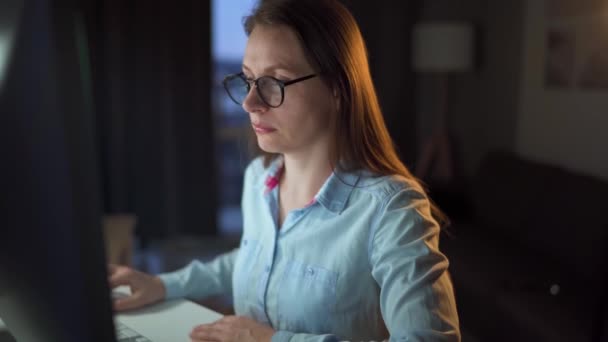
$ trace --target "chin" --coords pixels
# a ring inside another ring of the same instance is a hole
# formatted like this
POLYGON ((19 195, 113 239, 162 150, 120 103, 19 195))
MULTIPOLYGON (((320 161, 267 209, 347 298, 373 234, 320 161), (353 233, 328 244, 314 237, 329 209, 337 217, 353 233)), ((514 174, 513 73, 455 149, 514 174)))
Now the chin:
POLYGON ((283 153, 283 149, 279 146, 276 144, 272 142, 265 139, 261 139, 258 136, 257 141, 258 147, 263 151, 267 153, 274 153, 278 154, 283 153))

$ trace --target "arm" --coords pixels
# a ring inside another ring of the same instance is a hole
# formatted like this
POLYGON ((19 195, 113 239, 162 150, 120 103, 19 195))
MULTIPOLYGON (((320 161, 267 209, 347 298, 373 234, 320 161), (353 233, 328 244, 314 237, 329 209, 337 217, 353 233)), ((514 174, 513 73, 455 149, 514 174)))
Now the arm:
MULTIPOLYGON (((228 294, 233 295, 232 278, 236 257, 238 253, 238 248, 228 253, 219 256, 209 263, 202 263, 198 261, 194 261, 182 269, 174 272, 163 274, 159 276, 166 289, 166 299, 181 297, 186 297, 196 300, 211 296, 222 294, 228 294)), ((258 157, 248 165, 244 175, 243 200, 246 201, 248 189, 252 187, 255 177, 263 171, 262 157, 258 157)))
POLYGON ((158 275, 166 288, 166 299, 185 297, 193 299, 201 299, 210 296, 222 294, 232 294, 232 275, 236 256, 238 252, 238 248, 230 252, 220 255, 213 260, 207 263, 203 263, 199 261, 193 261, 185 267, 174 272, 158 275))
POLYGON ((440 229, 431 215, 429 202, 422 193, 411 189, 405 189, 388 198, 381 210, 371 236, 369 251, 372 274, 380 286, 380 302, 383 319, 393 340, 422 341, 460 341, 459 322, 452 285, 447 271, 449 263, 447 259, 438 249, 438 237, 440 229))

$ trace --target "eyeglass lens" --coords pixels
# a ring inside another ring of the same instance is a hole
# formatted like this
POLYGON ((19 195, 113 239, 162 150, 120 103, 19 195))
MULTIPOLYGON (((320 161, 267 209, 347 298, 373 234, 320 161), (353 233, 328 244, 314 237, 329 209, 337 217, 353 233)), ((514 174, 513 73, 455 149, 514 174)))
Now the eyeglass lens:
MULTIPOLYGON (((276 80, 270 77, 262 76, 257 81, 257 92, 261 99, 269 106, 276 107, 282 103, 282 87, 276 80)), ((236 75, 226 80, 225 85, 227 92, 232 99, 239 104, 242 104, 249 92, 250 88, 250 84, 244 77, 236 75)))

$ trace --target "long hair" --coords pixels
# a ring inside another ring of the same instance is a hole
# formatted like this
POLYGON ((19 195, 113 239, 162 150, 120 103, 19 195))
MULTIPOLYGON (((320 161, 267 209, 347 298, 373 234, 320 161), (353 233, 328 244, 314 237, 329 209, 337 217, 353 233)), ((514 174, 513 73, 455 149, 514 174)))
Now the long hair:
MULTIPOLYGON (((308 61, 322 78, 329 88, 337 93, 339 106, 338 113, 333 119, 332 126, 334 131, 330 154, 332 164, 340 171, 368 170, 377 175, 399 175, 418 185, 422 185, 400 160, 385 124, 369 68, 366 46, 358 25, 349 10, 337 0, 262 0, 250 15, 244 18, 244 27, 248 36, 257 25, 283 25, 292 29, 300 41, 308 61)), ((448 222, 447 218, 431 200, 431 212, 441 225, 448 222)), ((266 167, 276 155, 258 149, 258 153, 263 154, 266 167)))

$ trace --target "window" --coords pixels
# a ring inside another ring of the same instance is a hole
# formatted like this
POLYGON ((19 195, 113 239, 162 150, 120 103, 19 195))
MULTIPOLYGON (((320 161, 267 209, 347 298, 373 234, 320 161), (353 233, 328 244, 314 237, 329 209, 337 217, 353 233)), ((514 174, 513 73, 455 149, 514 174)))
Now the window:
POLYGON ((242 108, 232 102, 226 94, 222 85, 222 81, 225 75, 241 71, 241 65, 245 46, 247 38, 243 29, 242 18, 251 12, 256 0, 212 0, 212 50, 213 72, 212 105, 216 129, 216 154, 218 169, 218 201, 219 205, 218 224, 220 235, 240 234, 242 227, 242 220, 240 208, 241 195, 243 183, 243 173, 248 163, 247 140, 247 133, 250 128, 249 118, 242 108))

